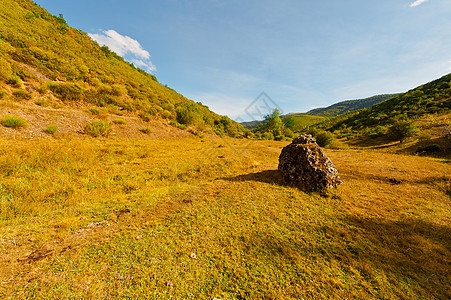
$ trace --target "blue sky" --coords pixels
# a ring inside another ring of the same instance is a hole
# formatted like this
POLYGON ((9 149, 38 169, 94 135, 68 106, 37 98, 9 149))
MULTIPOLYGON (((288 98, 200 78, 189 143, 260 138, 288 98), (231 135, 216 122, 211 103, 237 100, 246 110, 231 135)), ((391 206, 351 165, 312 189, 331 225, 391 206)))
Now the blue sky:
POLYGON ((377 94, 403 92, 451 72, 451 0, 342 0, 307 1, 303 0, 158 0, 82 0, 72 1, 50 0, 35 0, 54 15, 62 14, 70 26, 83 30, 100 42, 104 43, 128 60, 156 75, 159 81, 173 88, 190 99, 204 103, 217 113, 229 115, 233 119, 249 120, 245 110, 264 91, 284 113, 305 112, 313 108, 327 106, 339 101, 369 97, 377 94))

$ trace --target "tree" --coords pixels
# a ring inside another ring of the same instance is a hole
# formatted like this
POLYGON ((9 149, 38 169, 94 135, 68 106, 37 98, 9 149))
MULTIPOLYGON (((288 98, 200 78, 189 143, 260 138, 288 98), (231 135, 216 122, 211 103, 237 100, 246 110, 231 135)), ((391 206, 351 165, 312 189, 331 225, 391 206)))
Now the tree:
POLYGON ((403 120, 402 121, 398 121, 388 128, 388 135, 392 138, 398 140, 399 140, 401 144, 406 138, 415 136, 418 132, 418 130, 415 125, 411 122, 403 120))
POLYGON ((272 113, 265 116, 265 119, 268 123, 268 130, 272 132, 274 136, 277 136, 282 134, 282 132, 284 125, 279 115, 280 115, 280 111, 278 109, 274 109, 272 113))

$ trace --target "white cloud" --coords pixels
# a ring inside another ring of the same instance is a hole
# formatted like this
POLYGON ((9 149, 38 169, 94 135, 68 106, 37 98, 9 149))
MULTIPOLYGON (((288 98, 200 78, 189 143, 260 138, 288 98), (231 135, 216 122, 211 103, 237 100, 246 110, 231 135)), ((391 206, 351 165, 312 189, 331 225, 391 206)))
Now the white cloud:
POLYGON ((132 38, 120 34, 114 30, 112 29, 104 31, 100 34, 87 33, 91 38, 96 41, 101 45, 105 45, 113 51, 136 65, 141 68, 145 68, 147 71, 152 72, 156 71, 156 67, 151 63, 150 58, 151 56, 149 52, 144 49, 138 41, 132 38), (127 59, 129 55, 130 59, 127 59))
POLYGON ((131 59, 131 61, 129 61, 135 65, 135 66, 149 71, 152 72, 156 71, 156 66, 149 60, 145 61, 137 59, 131 59))
POLYGON ((430 0, 416 0, 416 1, 411 3, 410 6, 411 7, 415 7, 420 5, 430 0))

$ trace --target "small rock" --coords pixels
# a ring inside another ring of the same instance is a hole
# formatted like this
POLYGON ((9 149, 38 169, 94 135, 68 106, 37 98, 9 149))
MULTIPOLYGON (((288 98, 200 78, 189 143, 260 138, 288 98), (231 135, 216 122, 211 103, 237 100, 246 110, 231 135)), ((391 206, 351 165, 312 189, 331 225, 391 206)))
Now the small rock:
POLYGON ((190 256, 191 259, 197 259, 197 257, 195 253, 191 253, 190 256))
POLYGON ((172 281, 173 280, 169 280, 166 285, 172 287, 174 285, 172 281))
POLYGON ((401 181, 394 178, 390 178, 389 181, 392 185, 397 185, 401 184, 401 181))

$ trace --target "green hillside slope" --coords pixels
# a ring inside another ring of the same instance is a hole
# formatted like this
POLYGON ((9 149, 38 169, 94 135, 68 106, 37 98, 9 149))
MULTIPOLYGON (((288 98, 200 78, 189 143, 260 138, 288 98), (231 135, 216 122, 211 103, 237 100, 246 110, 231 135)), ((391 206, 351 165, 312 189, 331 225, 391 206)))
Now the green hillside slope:
POLYGON ((244 130, 242 126, 226 117, 220 116, 210 111, 206 106, 188 99, 169 88, 158 83, 157 78, 132 65, 106 47, 101 47, 85 33, 79 30, 69 27, 62 16, 54 16, 31 1, 27 0, 1 0, 0 5, 0 94, 3 99, 29 98, 37 91, 40 95, 50 94, 68 105, 75 105, 81 101, 117 110, 135 111, 141 115, 156 116, 209 130, 220 134, 227 133, 232 136, 239 136, 244 130))
POLYGON ((441 78, 420 86, 414 89, 368 108, 352 114, 352 113, 344 117, 339 117, 330 121, 329 129, 335 129, 349 127, 355 129, 360 129, 382 125, 388 125, 400 120, 410 120, 421 117, 428 114, 445 114, 450 112, 451 106, 451 73, 441 78))
POLYGON ((363 99, 351 100, 343 101, 324 108, 319 108, 308 111, 306 114, 310 115, 314 115, 328 117, 333 117, 345 113, 367 108, 391 98, 396 96, 399 94, 385 94, 383 95, 379 95, 363 99))

